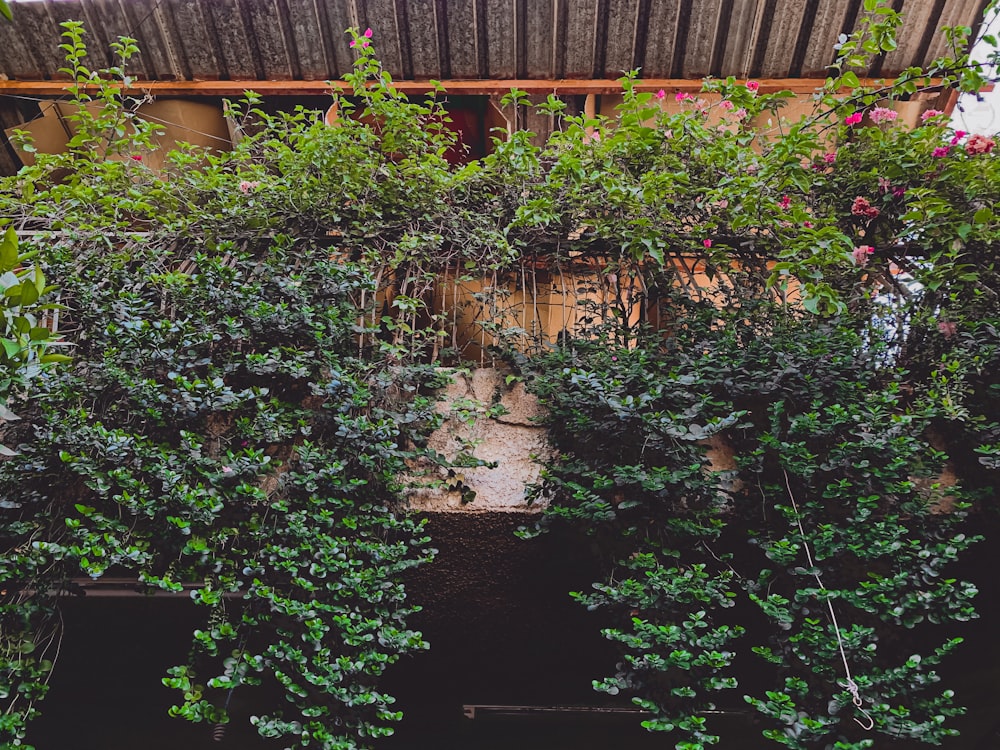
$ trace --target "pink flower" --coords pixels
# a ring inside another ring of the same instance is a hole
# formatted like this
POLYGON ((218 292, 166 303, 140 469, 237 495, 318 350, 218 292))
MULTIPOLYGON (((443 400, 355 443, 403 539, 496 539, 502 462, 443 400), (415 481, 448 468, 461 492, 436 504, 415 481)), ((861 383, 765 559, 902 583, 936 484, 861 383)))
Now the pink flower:
POLYGON ((884 107, 877 107, 872 109, 869 115, 873 123, 878 124, 885 122, 891 122, 897 119, 898 113, 891 109, 884 107))
POLYGON ((804 221, 803 223, 803 227, 808 229, 812 229, 815 225, 810 221, 804 221))
POLYGON ((245 194, 248 194, 252 190, 257 188, 261 184, 257 181, 248 181, 244 180, 239 183, 239 190, 245 194))
POLYGON ((705 248, 711 248, 713 243, 711 239, 705 239, 701 242, 705 248))
POLYGON ((783 210, 787 210, 789 208, 791 200, 787 194, 782 196, 781 200, 779 201, 779 205, 783 210))
POLYGON ((823 161, 828 164, 832 164, 835 163, 837 156, 836 152, 830 152, 823 155, 823 161))
POLYGON ((940 321, 937 325, 938 330, 945 338, 949 338, 957 333, 957 325, 951 321, 940 321))
POLYGON ((922 113, 920 118, 922 122, 926 123, 930 119, 944 114, 942 111, 934 109, 929 109, 922 113))
POLYGON ((880 215, 880 210, 876 207, 871 205, 869 201, 864 197, 858 196, 853 201, 851 209, 851 213, 856 216, 862 216, 869 219, 874 219, 880 215))
POLYGON ((371 28, 366 28, 365 32, 363 34, 364 37, 369 39, 373 37, 373 32, 371 28))
POLYGON ((975 134, 970 137, 965 146, 966 153, 970 155, 977 155, 991 152, 996 145, 994 140, 985 136, 979 134, 975 134))
POLYGON ((356 46, 356 42, 355 40, 351 40, 349 44, 350 48, 351 46, 352 48, 356 46))
POLYGON ((370 46, 370 42, 366 39, 362 42, 361 46, 364 48, 366 48, 370 46))
POLYGON ((748 80, 745 85, 748 90, 755 93, 759 90, 760 85, 758 81, 752 80, 748 80))
POLYGON ((863 118, 863 113, 857 112, 852 114, 845 117, 844 123, 848 126, 852 126, 861 123, 863 118))
POLYGON ((747 110, 744 108, 739 108, 732 114, 736 119, 741 120, 747 117, 747 110))
POLYGON ((228 466, 223 466, 221 469, 222 473, 232 473, 233 470, 228 466))
POLYGON ((961 130, 956 130, 954 137, 950 140, 951 145, 956 145, 967 133, 961 130))
POLYGON ((660 89, 655 93, 655 97, 660 100, 664 99, 667 93, 663 90, 665 89, 660 89))
POLYGON ((935 158, 940 158, 946 156, 949 152, 949 147, 944 146, 934 148, 932 155, 935 158))
POLYGON ((892 193, 894 197, 900 198, 904 196, 907 190, 903 187, 896 187, 892 189, 892 193))
POLYGON ((133 154, 132 156, 131 154, 131 159, 138 162, 141 162, 143 158, 141 155, 137 154, 133 154))
POLYGON ((865 266, 868 262, 870 257, 874 252, 874 248, 867 245, 863 245, 855 248, 852 252, 852 256, 857 264, 860 266, 865 266))
POLYGON ((690 99, 693 97, 689 93, 678 91, 675 96, 675 101, 680 103, 690 99))
POLYGON ((727 100, 720 101, 720 106, 723 110, 728 111, 732 111, 735 105, 731 101, 727 100))

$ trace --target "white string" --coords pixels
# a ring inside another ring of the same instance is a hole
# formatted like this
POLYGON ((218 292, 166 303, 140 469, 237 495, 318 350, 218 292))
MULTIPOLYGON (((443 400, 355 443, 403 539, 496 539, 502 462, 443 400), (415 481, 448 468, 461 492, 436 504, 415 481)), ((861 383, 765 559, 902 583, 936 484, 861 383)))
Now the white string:
MULTIPOLYGON (((865 717, 867 723, 856 717, 853 718, 864 730, 869 731, 874 728, 874 719, 863 707, 863 703, 858 686, 852 677, 839 625, 829 592, 826 592, 825 597, 831 619, 835 632, 847 682, 844 686, 852 694, 852 701, 857 710, 865 717)), ((813 559, 810 548, 807 542, 799 510, 790 483, 787 471, 782 469, 784 476, 787 492, 795 514, 796 523, 800 532, 802 542, 810 567, 814 571, 812 574, 821 590, 826 591, 813 559)))

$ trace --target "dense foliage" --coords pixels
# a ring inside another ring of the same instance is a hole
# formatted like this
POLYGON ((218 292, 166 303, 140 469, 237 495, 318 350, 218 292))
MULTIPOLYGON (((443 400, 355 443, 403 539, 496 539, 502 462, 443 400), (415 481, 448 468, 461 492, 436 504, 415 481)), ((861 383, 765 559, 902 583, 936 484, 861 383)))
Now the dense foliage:
MULTIPOLYGON (((176 150, 157 171, 147 165, 155 131, 116 90, 136 49, 129 39, 116 44, 119 66, 101 74, 86 67, 82 28, 68 23, 64 43, 76 115, 67 153, 43 155, 2 186, 0 210, 62 289, 61 328, 74 343, 72 363, 18 391, 8 406, 23 416, 0 435, 20 453, 1 462, 0 648, 0 738, 20 744, 44 694, 58 631, 58 605, 80 576, 127 576, 145 590, 185 591, 207 611, 187 662, 164 678, 182 696, 171 712, 191 720, 225 724, 231 691, 266 682, 282 687, 290 704, 254 718, 260 734, 302 747, 347 748, 366 744, 399 718, 377 677, 401 655, 427 645, 409 626, 401 574, 433 555, 420 523, 401 512, 402 476, 425 451, 425 434, 441 422, 431 392, 444 381, 434 364, 462 358, 445 282, 488 278, 465 304, 495 313, 486 341, 528 378, 551 410, 554 456, 538 493, 550 500, 549 520, 580 524, 597 535, 610 575, 578 599, 608 616, 607 636, 623 647, 619 671, 596 686, 651 711, 648 729, 678 733, 677 747, 692 750, 717 741, 705 711, 739 694, 769 723, 765 736, 787 747, 871 748, 871 732, 940 743, 957 708, 932 669, 961 639, 950 635, 918 655, 910 632, 974 617, 974 585, 951 578, 947 566, 977 538, 961 529, 971 503, 991 500, 1000 461, 1000 426, 995 422, 1000 331, 996 204, 1000 175, 992 139, 957 133, 933 110, 912 130, 897 124, 893 101, 921 94, 928 72, 910 70, 891 88, 856 89, 860 58, 892 50, 896 13, 866 1, 871 11, 842 51, 813 114, 793 123, 781 117, 788 95, 733 80, 709 82, 703 96, 649 90, 631 73, 616 119, 569 116, 555 96, 539 106, 560 126, 544 147, 516 130, 477 163, 453 167, 443 94, 410 101, 392 89, 366 34, 353 33, 357 62, 332 127, 307 110, 272 114, 254 97, 230 107, 240 136, 229 153, 176 150), (577 279, 583 301, 560 331, 501 330, 526 315, 539 274, 577 279), (503 349, 529 333, 533 347, 503 349)), ((965 30, 954 30, 955 56, 933 65, 945 85, 976 89, 983 76, 963 55, 965 30)))

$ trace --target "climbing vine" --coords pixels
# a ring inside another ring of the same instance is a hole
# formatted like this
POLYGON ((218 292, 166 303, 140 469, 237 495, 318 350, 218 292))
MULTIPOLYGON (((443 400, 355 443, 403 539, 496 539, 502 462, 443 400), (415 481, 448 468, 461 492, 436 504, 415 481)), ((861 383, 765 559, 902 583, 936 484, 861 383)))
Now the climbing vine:
MULTIPOLYGON (((11 746, 26 742, 58 650, 60 599, 78 593, 80 577, 128 576, 139 590, 184 593, 206 612, 187 659, 163 678, 178 693, 172 715, 224 727, 232 693, 267 684, 283 690, 288 703, 252 717, 260 735, 310 749, 365 747, 401 717, 378 679, 401 656, 428 647, 410 623, 403 575, 435 554, 420 521, 404 513, 405 477, 442 458, 424 446, 443 418, 432 394, 447 381, 437 364, 459 362, 473 350, 457 331, 472 319, 479 362, 506 360, 546 402, 554 455, 535 494, 549 502, 546 523, 580 524, 596 536, 609 576, 575 598, 602 614, 622 661, 596 688, 642 706, 649 730, 674 733, 677 748, 696 750, 719 740, 709 712, 736 701, 760 715, 766 737, 785 747, 871 748, 875 734, 940 743, 960 705, 934 669, 961 641, 950 625, 975 617, 975 586, 952 575, 949 566, 979 538, 964 528, 967 515, 991 506, 1000 452, 996 408, 1000 318, 995 201, 1000 178, 993 139, 956 132, 934 108, 903 128, 896 106, 932 84, 977 89, 985 74, 963 54, 969 30, 950 30, 955 54, 883 88, 861 89, 856 72, 868 56, 891 51, 899 15, 869 1, 864 22, 846 39, 813 114, 794 121, 784 116, 788 92, 764 93, 756 81, 710 81, 701 95, 646 90, 636 71, 623 78, 623 102, 614 118, 574 115, 554 96, 537 106, 559 126, 544 146, 521 130, 496 139, 488 157, 456 167, 445 156, 460 145, 447 126, 446 92, 407 100, 379 64, 369 32, 351 32, 356 60, 330 126, 313 111, 278 112, 254 95, 228 106, 237 141, 227 153, 181 148, 150 168, 157 130, 120 91, 136 43, 122 39, 111 71, 91 71, 80 24, 63 25, 75 133, 64 154, 44 155, 2 185, 0 211, 40 268, 17 282, 25 305, 59 279, 61 332, 73 343, 72 361, 14 392, 0 438, 18 451, 1 462, 0 737, 11 746), (539 294, 574 286, 577 304, 554 331, 539 324, 539 294)), ((28 341, 44 342, 43 326, 28 326, 28 341)), ((504 100, 513 109, 528 101, 516 90, 504 100)), ((47 356, 30 342, 15 356, 47 356)))

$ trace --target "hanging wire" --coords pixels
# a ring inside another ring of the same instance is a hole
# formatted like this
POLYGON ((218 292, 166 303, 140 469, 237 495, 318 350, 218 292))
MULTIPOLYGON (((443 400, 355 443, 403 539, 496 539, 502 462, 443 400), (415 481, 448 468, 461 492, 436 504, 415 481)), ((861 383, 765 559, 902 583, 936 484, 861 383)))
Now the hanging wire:
POLYGON ((855 716, 854 719, 865 731, 873 730, 875 723, 874 719, 864 708, 858 685, 853 679, 849 665, 839 624, 837 620, 831 597, 824 586, 813 559, 806 537, 800 514, 791 486, 787 471, 782 469, 788 495, 791 502, 797 524, 810 568, 814 571, 812 574, 821 590, 825 592, 826 602, 837 639, 839 652, 842 660, 846 679, 844 686, 851 694, 853 703, 856 708, 864 717, 865 722, 855 716))

